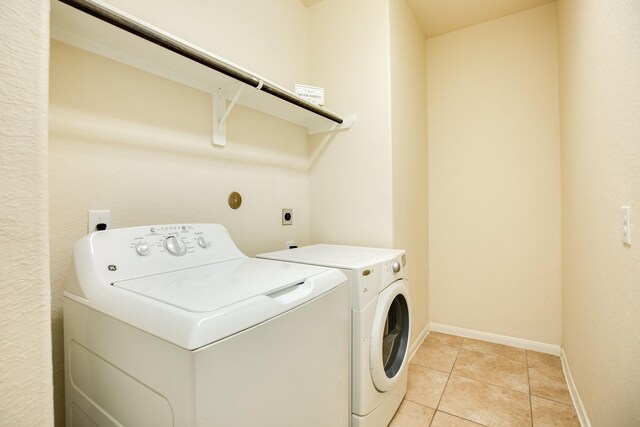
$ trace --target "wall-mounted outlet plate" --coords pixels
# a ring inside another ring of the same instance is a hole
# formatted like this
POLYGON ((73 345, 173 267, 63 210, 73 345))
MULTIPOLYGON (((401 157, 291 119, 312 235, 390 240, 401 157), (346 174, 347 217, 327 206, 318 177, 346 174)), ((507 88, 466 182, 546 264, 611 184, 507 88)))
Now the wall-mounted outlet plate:
POLYGON ((293 214, 292 209, 282 209, 282 225, 292 225, 293 219, 293 214))
POLYGON ((90 233, 103 230, 109 228, 110 226, 111 215, 109 210, 89 210, 88 213, 88 223, 87 232, 90 233))

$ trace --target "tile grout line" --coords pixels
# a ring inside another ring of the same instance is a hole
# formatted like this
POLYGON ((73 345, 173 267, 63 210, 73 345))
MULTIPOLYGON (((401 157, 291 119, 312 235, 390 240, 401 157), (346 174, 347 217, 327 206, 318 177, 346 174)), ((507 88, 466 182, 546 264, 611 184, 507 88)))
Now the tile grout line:
MULTIPOLYGON (((412 360, 410 363, 411 364, 419 366, 433 370, 439 372, 449 374, 450 372, 436 368, 435 367, 426 365, 412 360)), ((451 349, 456 349, 456 347, 445 345, 448 347, 453 348, 451 349)), ((456 359, 460 349, 458 347, 457 351, 459 351, 456 354, 456 359)))
POLYGON ((500 385, 485 381, 476 379, 477 378, 471 378, 460 374, 456 374, 457 377, 487 385, 504 389, 519 393, 525 394, 529 395, 530 393, 515 389, 506 386, 500 385))
MULTIPOLYGON (((529 395, 527 392, 525 392, 507 387, 490 383, 485 381, 481 381, 473 378, 469 378, 462 375, 456 374, 457 377, 467 380, 490 386, 499 388, 522 394, 529 395)), ((556 403, 560 403, 562 402, 558 402, 556 403)), ((534 396, 537 397, 539 396, 534 396)))
MULTIPOLYGON (((447 379, 447 383, 446 383, 441 396, 437 405, 436 411, 432 420, 430 426, 432 425, 436 415, 439 410, 444 413, 448 414, 457 418, 471 422, 479 425, 483 425, 485 424, 480 424, 473 420, 454 414, 439 409, 440 403, 441 403, 446 389, 453 374, 453 370, 454 368, 460 353, 462 349, 462 344, 464 343, 465 337, 460 337, 463 338, 458 349, 457 353, 447 379)), ((466 377, 461 377, 464 378, 466 377)))
MULTIPOLYGON (((506 358, 515 361, 521 358, 513 356, 495 353, 491 353, 474 349, 468 348, 462 348, 461 346, 461 350, 464 349, 464 350, 479 353, 485 355, 500 357, 506 358)), ((526 355, 525 357, 525 362, 526 360, 526 355)))
MULTIPOLYGON (((487 385, 493 386, 517 392, 522 393, 529 395, 530 393, 530 387, 529 383, 528 391, 526 392, 513 388, 507 386, 495 384, 487 381, 480 380, 475 378, 468 377, 459 373, 456 376, 481 383, 487 385)), ((468 351, 471 351, 486 355, 510 358, 514 361, 514 358, 507 356, 497 354, 478 351, 463 347, 464 341, 468 339, 474 339, 464 337, 460 347, 460 350, 464 349, 468 351)), ((526 353, 526 349, 522 349, 525 351, 525 361, 524 363, 527 374, 527 382, 529 382, 528 373, 528 365, 526 353)), ((460 354, 459 351, 455 361, 460 354)), ((453 371, 453 367, 451 373, 451 375, 453 371)), ((516 346, 512 348, 517 348, 516 346)))
POLYGON ((541 396, 537 394, 533 393, 529 393, 533 396, 537 398, 544 399, 553 402, 561 404, 569 405, 573 405, 573 404, 570 400, 569 402, 567 401, 557 400, 557 399, 545 396, 541 396))
POLYGON ((553 399, 546 397, 540 396, 533 394, 531 394, 532 397, 536 397, 536 399, 540 399, 543 400, 557 404, 562 405, 573 407, 575 408, 572 402, 561 401, 553 399))
POLYGON ((439 411, 441 412, 451 416, 459 419, 465 421, 470 422, 479 426, 486 427, 491 427, 486 424, 480 423, 481 422, 471 420, 458 415, 442 410, 439 411))
MULTIPOLYGON (((531 426, 533 427, 533 422, 531 400, 528 368, 527 349, 522 349, 524 352, 524 364, 527 375, 527 380, 528 392, 526 393, 529 401, 529 405, 531 421, 531 426)), ((508 387, 498 385, 483 381, 473 378, 468 378, 461 375, 456 375, 463 378, 480 383, 495 387, 497 387, 517 392, 523 393, 525 392, 508 387)), ((514 357, 501 354, 489 353, 484 352, 473 349, 466 349, 470 351, 474 351, 478 353, 492 356, 505 357, 514 360, 514 357)), ((468 338, 464 338, 463 342, 468 338)), ((475 421, 469 420, 473 422, 475 421)))
MULTIPOLYGON (((447 382, 446 382, 441 395, 436 406, 435 410, 434 415, 429 425, 430 426, 432 425, 443 397, 447 386, 451 377, 451 374, 455 365, 455 363, 460 352, 462 341, 460 345, 457 350, 456 357, 449 373, 448 372, 447 382)), ((451 347, 454 348, 456 347, 451 347)))
MULTIPOLYGON (((454 362, 454 366, 460 353, 462 349, 469 351, 475 351, 479 353, 487 355, 496 356, 495 354, 491 353, 486 353, 481 351, 477 351, 469 348, 463 347, 464 342, 469 339, 473 340, 473 338, 463 337, 463 339, 460 346, 458 354, 456 357, 456 361, 454 362)), ((462 375, 456 374, 456 376, 469 380, 474 381, 491 386, 499 387, 518 392, 519 391, 510 388, 501 386, 471 378, 468 378, 462 375)), ((461 419, 469 421, 476 424, 486 426, 475 421, 455 414, 449 414, 455 416, 461 419)), ((451 371, 450 378, 453 374, 453 366, 451 371)))
MULTIPOLYGON (((543 396, 536 394, 531 391, 531 385, 530 388, 530 396, 560 404, 574 406, 570 393, 569 394, 570 401, 559 400, 555 398, 547 396, 543 396)), ((548 369, 554 371, 556 367, 547 364, 543 362, 540 367, 533 366, 530 368, 541 370, 548 369)), ((562 366, 559 367, 562 369, 562 384, 566 385, 567 389, 567 392, 569 392, 568 387, 568 382, 562 366)), ((527 360, 527 366, 528 364, 528 358, 527 360)))
MULTIPOLYGON (((448 373, 448 378, 435 410, 434 415, 429 425, 430 427, 432 424, 438 411, 442 412, 460 419, 475 423, 477 422, 456 414, 452 414, 443 410, 439 409, 443 399, 445 391, 451 379, 456 364, 462 349, 478 352, 478 353, 493 356, 504 357, 515 360, 515 357, 508 355, 484 352, 463 347, 464 341, 468 338, 464 337, 459 337, 463 339, 458 347, 454 347, 444 343, 440 343, 443 345, 447 345, 448 347, 457 348, 457 353, 450 371, 448 373)), ((531 427, 533 425, 533 421, 531 396, 531 389, 529 373, 529 367, 527 351, 526 349, 522 349, 524 352, 524 363, 527 375, 527 380, 528 392, 525 392, 508 387, 494 384, 489 382, 481 381, 474 378, 468 378, 463 375, 456 374, 456 376, 490 386, 496 387, 515 392, 523 393, 527 393, 530 406, 531 427)), ((426 366, 415 364, 439 372, 445 372, 426 366)), ((519 349, 518 347, 512 347, 519 349)))

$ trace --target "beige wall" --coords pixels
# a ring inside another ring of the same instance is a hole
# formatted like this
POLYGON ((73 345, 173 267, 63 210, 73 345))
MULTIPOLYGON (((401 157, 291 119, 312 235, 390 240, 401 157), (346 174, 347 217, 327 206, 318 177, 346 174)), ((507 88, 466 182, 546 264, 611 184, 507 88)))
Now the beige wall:
POLYGON ((391 122, 392 133, 393 203, 393 246, 406 249, 409 263, 409 281, 412 304, 412 344, 427 326, 429 319, 428 292, 428 216, 427 135, 426 40, 415 19, 403 0, 390 0, 391 122))
POLYGON ((2 60, 0 67, 0 260, 0 338, 0 426, 53 426, 53 416, 50 313, 49 258, 47 194, 47 89, 49 0, 5 0, 0 3, 0 56, 2 60))
POLYGON ((560 158, 559 139, 556 11, 554 3, 427 40, 429 172, 429 289, 431 321, 438 323, 558 345, 561 341, 560 198, 560 158))
POLYGON ((613 426, 628 427, 640 425, 640 274, 640 3, 636 1, 594 1, 560 0, 559 5, 559 27, 561 108, 563 223, 563 344, 574 380, 593 426, 613 426), (621 209, 623 205, 632 205, 632 246, 625 246, 621 240, 621 209))
POLYGON ((108 3, 149 23, 265 77, 292 90, 294 83, 303 83, 307 75, 308 60, 307 39, 307 8, 297 0, 266 1, 262 0, 227 0, 189 1, 177 7, 175 0, 108 0, 108 3))
POLYGON ((413 306, 412 343, 428 323, 427 279, 426 96, 425 38, 402 0, 355 1, 325 0, 309 8, 310 61, 310 83, 325 88, 330 107, 343 114, 356 113, 357 121, 350 130, 312 138, 310 208, 311 241, 353 245, 405 248, 408 252, 411 291, 413 306))
POLYGON ((341 114, 357 113, 357 122, 350 130, 312 138, 313 162, 310 173, 311 185, 310 197, 311 241, 368 246, 392 247, 393 241, 391 149, 390 138, 389 35, 388 0, 357 0, 346 2, 338 0, 325 0, 309 8, 309 48, 314 52, 310 57, 310 83, 326 88, 327 105, 341 114))
MULTIPOLYGON (((240 248, 248 255, 283 248, 287 240, 309 244, 309 146, 305 129, 242 107, 235 107, 229 118, 227 147, 222 149, 211 147, 211 99, 210 95, 54 41, 52 45, 50 81, 50 196, 53 352, 57 421, 62 422, 64 415, 62 324, 62 292, 72 270, 71 249, 74 242, 85 234, 87 211, 91 209, 111 209, 113 227, 182 222, 212 222, 224 224, 240 248), (243 203, 240 209, 232 211, 227 204, 227 196, 233 191, 241 192, 243 203), (281 208, 294 208, 294 226, 281 226, 281 208)), ((307 10, 296 0, 278 2, 217 0, 213 2, 192 2, 188 8, 176 8, 172 2, 139 1, 131 2, 113 0, 113 4, 127 7, 127 11, 254 71, 286 87, 307 80, 306 37, 307 10)))

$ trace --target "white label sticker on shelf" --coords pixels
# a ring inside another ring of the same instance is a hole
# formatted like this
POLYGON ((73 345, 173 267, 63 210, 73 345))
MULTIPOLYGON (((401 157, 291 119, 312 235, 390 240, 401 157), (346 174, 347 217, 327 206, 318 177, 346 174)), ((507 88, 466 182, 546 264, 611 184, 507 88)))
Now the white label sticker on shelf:
POLYGON ((324 88, 297 84, 295 84, 294 93, 299 97, 314 104, 322 107, 324 104, 324 88))

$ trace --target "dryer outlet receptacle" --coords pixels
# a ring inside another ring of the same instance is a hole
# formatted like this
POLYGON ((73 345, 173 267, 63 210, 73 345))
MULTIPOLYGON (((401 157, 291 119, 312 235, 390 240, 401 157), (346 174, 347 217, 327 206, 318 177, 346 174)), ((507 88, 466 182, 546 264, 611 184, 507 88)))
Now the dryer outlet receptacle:
POLYGON ((101 231, 109 228, 111 219, 111 212, 108 210, 89 210, 88 213, 88 221, 87 232, 92 233, 96 231, 101 231))
POLYGON ((292 225, 293 219, 293 210, 291 209, 283 208, 282 211, 282 225, 292 225))

